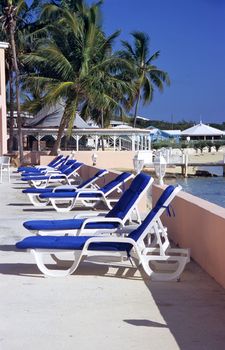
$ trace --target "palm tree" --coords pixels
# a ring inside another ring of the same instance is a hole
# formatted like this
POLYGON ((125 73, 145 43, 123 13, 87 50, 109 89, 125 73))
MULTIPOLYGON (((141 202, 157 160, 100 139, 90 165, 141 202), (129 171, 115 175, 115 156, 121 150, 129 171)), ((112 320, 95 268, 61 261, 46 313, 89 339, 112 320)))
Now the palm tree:
POLYGON ((95 106, 103 115, 103 111, 112 106, 118 106, 119 102, 114 97, 124 93, 129 87, 129 83, 121 79, 120 72, 123 65, 129 66, 129 64, 122 59, 112 54, 111 48, 113 40, 118 36, 117 32, 106 38, 100 28, 98 20, 100 3, 94 5, 89 8, 84 6, 83 2, 79 1, 75 12, 52 5, 45 6, 44 15, 59 17, 55 25, 48 25, 48 37, 41 41, 38 50, 28 55, 24 59, 24 63, 34 68, 35 72, 26 79, 28 86, 30 84, 40 90, 42 88, 44 93, 42 99, 43 104, 54 104, 63 99, 65 103, 64 113, 62 117, 58 132, 57 138, 51 154, 55 154, 60 145, 61 140, 65 127, 71 132, 77 108, 91 110, 95 106))
POLYGON ((10 137, 9 144, 9 150, 12 151, 13 143, 14 105, 16 105, 17 115, 18 137, 18 144, 20 160, 22 163, 23 157, 23 149, 22 126, 21 114, 20 97, 20 68, 19 55, 20 51, 24 51, 25 46, 25 41, 23 41, 24 35, 24 31, 27 31, 28 26, 28 20, 33 12, 36 11, 39 6, 40 2, 35 0, 28 6, 25 0, 3 0, 0 9, 0 21, 2 24, 2 35, 4 35, 4 40, 8 40, 10 45, 6 55, 6 66, 8 74, 9 88, 10 114, 10 127, 9 133, 10 137), (14 103, 14 94, 16 97, 16 103, 14 103))
POLYGON ((131 99, 131 104, 134 105, 135 103, 134 116, 134 127, 136 126, 136 122, 139 104, 142 99, 144 104, 149 103, 152 101, 154 94, 154 86, 161 91, 163 91, 164 83, 169 86, 170 82, 169 77, 167 73, 161 70, 156 66, 152 63, 160 56, 160 51, 157 51, 149 57, 149 50, 150 52, 149 43, 149 36, 142 32, 137 31, 130 34, 133 36, 134 42, 133 47, 128 41, 121 41, 124 49, 118 53, 120 57, 128 60, 133 66, 133 75, 131 78, 136 88, 136 94, 134 99, 131 99))

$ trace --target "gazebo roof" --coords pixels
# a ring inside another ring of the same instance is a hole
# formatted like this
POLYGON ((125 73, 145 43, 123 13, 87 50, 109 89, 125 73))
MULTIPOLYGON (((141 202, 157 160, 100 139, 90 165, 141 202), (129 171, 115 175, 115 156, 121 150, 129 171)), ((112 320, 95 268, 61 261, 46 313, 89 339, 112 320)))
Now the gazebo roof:
POLYGON ((224 135, 224 132, 218 129, 214 128, 202 123, 200 123, 192 127, 182 131, 181 134, 183 136, 220 136, 224 135))
MULTIPOLYGON (((63 115, 64 111, 64 103, 58 103, 57 105, 53 106, 46 106, 41 109, 33 118, 26 121, 25 127, 46 128, 52 128, 59 127, 61 119, 63 115)), ((74 127, 79 129, 92 128, 92 126, 88 125, 81 117, 78 112, 76 115, 74 122, 74 127)))
MULTIPOLYGON (((149 130, 136 128, 127 129, 111 128, 92 128, 88 127, 90 128, 79 129, 73 130, 72 135, 80 135, 78 136, 87 135, 97 135, 120 136, 127 135, 131 136, 133 135, 148 136, 149 134, 149 130)), ((23 126, 22 131, 24 135, 57 135, 58 131, 58 128, 51 128, 29 127, 24 127, 23 126)), ((17 133, 17 128, 14 128, 14 132, 17 133)), ((64 133, 68 132, 65 128, 64 133)))

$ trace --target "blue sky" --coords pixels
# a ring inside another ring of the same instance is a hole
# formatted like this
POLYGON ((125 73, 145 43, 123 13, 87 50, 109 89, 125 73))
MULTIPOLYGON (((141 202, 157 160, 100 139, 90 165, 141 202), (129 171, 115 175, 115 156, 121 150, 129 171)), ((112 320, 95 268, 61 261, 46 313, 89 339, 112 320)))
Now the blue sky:
MULTIPOLYGON (((151 39, 151 53, 160 50, 160 58, 155 62, 159 68, 168 72, 171 80, 171 86, 165 88, 163 93, 156 93, 154 100, 150 105, 140 108, 139 115, 153 119, 170 121, 191 120, 198 122, 201 118, 204 123, 215 122, 225 122, 225 0, 219 0, 105 0, 102 8, 103 12, 103 28, 108 35, 118 29, 122 30, 120 38, 124 40, 132 40, 129 33, 136 30, 148 33, 151 39)), ((115 48, 120 47, 119 39, 115 48)))

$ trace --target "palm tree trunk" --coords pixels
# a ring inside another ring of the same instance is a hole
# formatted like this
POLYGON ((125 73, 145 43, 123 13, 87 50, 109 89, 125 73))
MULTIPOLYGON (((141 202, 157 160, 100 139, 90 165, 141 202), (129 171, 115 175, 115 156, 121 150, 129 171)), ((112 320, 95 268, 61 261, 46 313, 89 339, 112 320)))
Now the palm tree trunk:
POLYGON ((50 155, 57 155, 57 152, 60 147, 62 137, 67 124, 66 111, 66 109, 65 108, 63 116, 60 123, 58 131, 57 138, 50 153, 50 155))
POLYGON ((10 107, 10 115, 9 132, 9 152, 12 152, 13 150, 13 138, 14 120, 14 100, 13 83, 13 73, 12 69, 9 73, 9 89, 10 107))
POLYGON ((71 118, 71 113, 76 113, 76 103, 73 101, 72 105, 70 101, 67 101, 65 107, 64 111, 59 127, 58 131, 57 138, 50 153, 50 155, 57 155, 57 152, 60 147, 62 137, 65 129, 68 125, 68 123, 71 118))
MULTIPOLYGON (((101 109, 101 124, 102 130, 104 127, 104 111, 105 110, 101 109)), ((102 152, 103 151, 105 151, 104 144, 104 138, 102 134, 101 139, 102 152)))
POLYGON ((139 105, 141 93, 141 89, 139 89, 138 94, 138 96, 135 107, 134 116, 133 126, 134 128, 136 127, 137 113, 139 105))
POLYGON ((15 78, 16 96, 17 116, 18 137, 18 145, 19 151, 20 163, 22 163, 23 159, 23 144, 22 129, 22 125, 20 111, 20 97, 19 78, 19 71, 18 67, 16 49, 14 33, 15 31, 15 22, 12 22, 10 26, 10 41, 12 53, 13 62, 13 66, 15 71, 15 78))

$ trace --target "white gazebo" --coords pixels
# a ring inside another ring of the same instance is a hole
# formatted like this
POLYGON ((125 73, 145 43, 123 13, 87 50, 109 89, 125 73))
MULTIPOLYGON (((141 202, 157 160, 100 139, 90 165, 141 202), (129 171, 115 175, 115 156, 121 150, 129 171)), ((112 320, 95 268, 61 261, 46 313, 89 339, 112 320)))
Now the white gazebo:
POLYGON ((204 139, 202 140, 210 139, 212 140, 221 138, 224 134, 224 132, 223 131, 209 126, 200 122, 199 124, 195 125, 192 127, 182 131, 180 135, 183 137, 190 138, 190 140, 199 139, 204 139))
MULTIPOLYGON (((82 119, 78 112, 76 114, 72 130, 71 137, 75 142, 75 148, 78 152, 81 148, 80 141, 84 135, 88 141, 89 147, 97 151, 99 146, 99 140, 104 138, 105 142, 105 146, 114 151, 129 150, 134 151, 147 150, 151 150, 151 144, 149 136, 149 130, 129 127, 128 125, 118 125, 113 128, 104 128, 104 129, 91 125, 82 119)), ((41 151, 41 142, 46 136, 50 136, 54 139, 56 139, 60 123, 64 110, 64 103, 59 103, 55 106, 45 107, 32 118, 27 120, 22 129, 23 136, 25 137, 32 136, 37 141, 37 150, 41 151)), ((14 132, 15 138, 17 133, 17 129, 15 127, 14 132)), ((64 136, 68 133, 66 128, 64 131, 64 136)))

